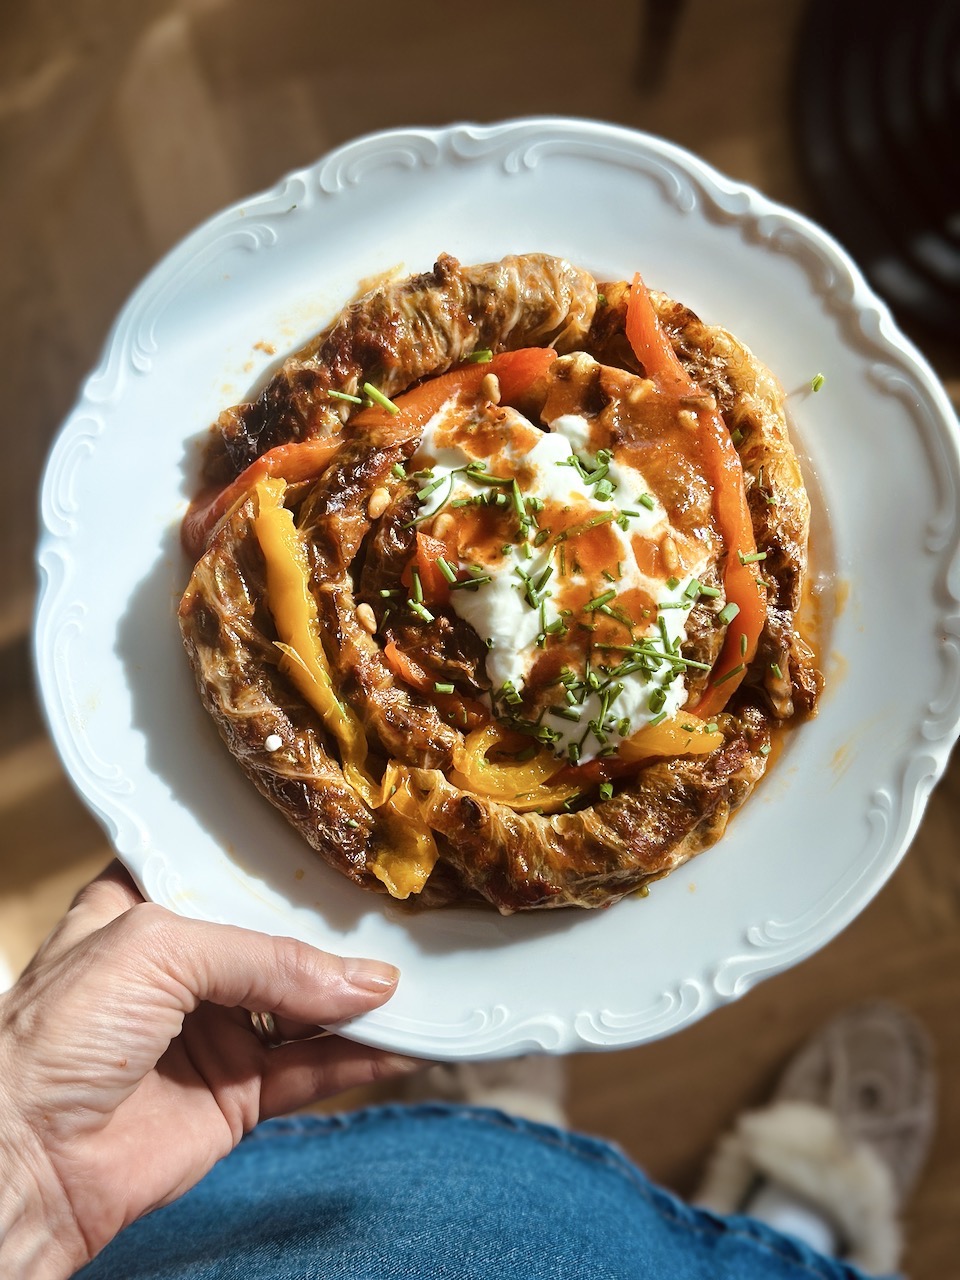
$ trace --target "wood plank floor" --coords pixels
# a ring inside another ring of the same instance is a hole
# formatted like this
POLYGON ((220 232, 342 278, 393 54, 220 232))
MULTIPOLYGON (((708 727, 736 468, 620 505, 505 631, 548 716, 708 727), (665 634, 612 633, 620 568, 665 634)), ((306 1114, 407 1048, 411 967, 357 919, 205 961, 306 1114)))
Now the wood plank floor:
MULTIPOLYGON (((319 6, 308 0, 280 0, 268 7, 245 0, 92 0, 56 8, 37 1, 0 14, 0 235, 7 250, 0 265, 0 336, 4 452, 11 477, 0 511, 0 954, 19 969, 79 886, 111 856, 106 838, 67 784, 32 696, 27 640, 33 597, 34 502, 43 456, 123 297, 162 252, 200 218, 353 135, 383 126, 554 112, 603 118, 663 134, 787 203, 805 209, 807 200, 791 150, 787 91, 792 43, 803 0, 687 1, 672 48, 638 76, 638 7, 630 0, 593 7, 587 24, 581 0, 511 4, 509 32, 481 25, 472 6, 444 6, 443 24, 412 23, 401 5, 319 6)), ((908 1212, 909 1271, 918 1280, 957 1276, 960 1231, 960 1024, 956 1004, 960 975, 960 762, 956 758, 933 798, 911 854, 872 905, 825 951, 678 1036, 638 1050, 570 1059, 570 1109, 576 1126, 616 1139, 660 1181, 689 1192, 712 1141, 739 1107, 761 1103, 788 1055, 821 1021, 854 1000, 882 996, 900 1001, 924 1020, 937 1045, 942 1083, 941 1118, 932 1158, 908 1212)), ((919 333, 918 340, 955 395, 960 367, 955 353, 919 333)))

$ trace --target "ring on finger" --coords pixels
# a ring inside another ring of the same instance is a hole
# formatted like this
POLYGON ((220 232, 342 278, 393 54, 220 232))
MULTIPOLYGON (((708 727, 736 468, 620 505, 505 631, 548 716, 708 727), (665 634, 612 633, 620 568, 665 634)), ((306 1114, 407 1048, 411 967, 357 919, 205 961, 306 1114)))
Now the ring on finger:
POLYGON ((270 1012, 248 1011, 253 1031, 262 1044, 268 1048, 274 1048, 282 1043, 282 1037, 278 1030, 274 1016, 270 1012))

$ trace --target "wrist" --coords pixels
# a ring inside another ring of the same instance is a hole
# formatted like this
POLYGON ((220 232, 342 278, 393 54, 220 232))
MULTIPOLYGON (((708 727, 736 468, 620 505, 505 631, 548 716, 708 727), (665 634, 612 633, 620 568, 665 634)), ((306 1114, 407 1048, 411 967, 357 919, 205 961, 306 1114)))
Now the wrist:
POLYGON ((62 1195, 45 1192, 20 1150, 0 1137, 0 1275, 6 1280, 61 1280, 72 1275, 87 1260, 86 1251, 81 1248, 76 1224, 66 1207, 62 1195))
MULTIPOLYGON (((88 1259, 79 1230, 59 1181, 42 1152, 38 1140, 25 1122, 21 1123, 14 1102, 8 1091, 0 1090, 0 1275, 6 1280, 60 1280, 71 1275, 88 1259)), ((0 1054, 0 1067, 3 1079, 10 1081, 9 1065, 0 1054)))

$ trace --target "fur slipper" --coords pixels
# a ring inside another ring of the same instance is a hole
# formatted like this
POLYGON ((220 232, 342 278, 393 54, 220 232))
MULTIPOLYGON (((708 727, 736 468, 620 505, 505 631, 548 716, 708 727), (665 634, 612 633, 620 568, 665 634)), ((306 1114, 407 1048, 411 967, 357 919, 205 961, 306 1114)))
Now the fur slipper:
POLYGON ((696 1202, 720 1213, 749 1212, 749 1199, 766 1180, 816 1211, 833 1226, 843 1245, 843 1259, 871 1274, 888 1274, 896 1269, 902 1250, 898 1212, 926 1157, 935 1122, 934 1076, 929 1038, 913 1018, 887 1004, 874 1003, 849 1010, 829 1024, 805 1046, 787 1068, 770 1107, 742 1115, 714 1151, 696 1202))

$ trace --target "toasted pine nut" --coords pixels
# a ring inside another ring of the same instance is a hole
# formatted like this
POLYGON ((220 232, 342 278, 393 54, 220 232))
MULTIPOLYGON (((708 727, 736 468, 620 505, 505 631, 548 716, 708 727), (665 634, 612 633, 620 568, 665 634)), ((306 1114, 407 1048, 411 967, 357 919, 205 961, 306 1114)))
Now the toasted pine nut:
POLYGON ((368 502, 367 513, 369 518, 373 520, 378 519, 382 515, 389 505, 391 500, 391 496, 389 490, 384 487, 378 487, 373 490, 368 502))
POLYGON ((455 518, 450 512, 441 512, 434 520, 432 524, 432 536, 440 540, 444 540, 448 534, 452 531, 455 525, 455 518))
POLYGON ((679 554, 675 541, 670 535, 665 535, 661 542, 661 550, 665 568, 672 574, 679 568, 680 562, 679 554))
POLYGON ((695 430, 699 424, 698 416, 691 409, 681 409, 678 414, 678 418, 682 426, 689 430, 695 430))
POLYGON ((361 603, 357 608, 356 613, 357 619, 360 624, 368 633, 372 634, 376 631, 377 625, 376 617, 372 608, 368 603, 361 603))
POLYGON ((493 405, 499 405, 501 397, 501 392, 499 380, 496 374, 488 373, 483 378, 481 384, 481 392, 493 405))

